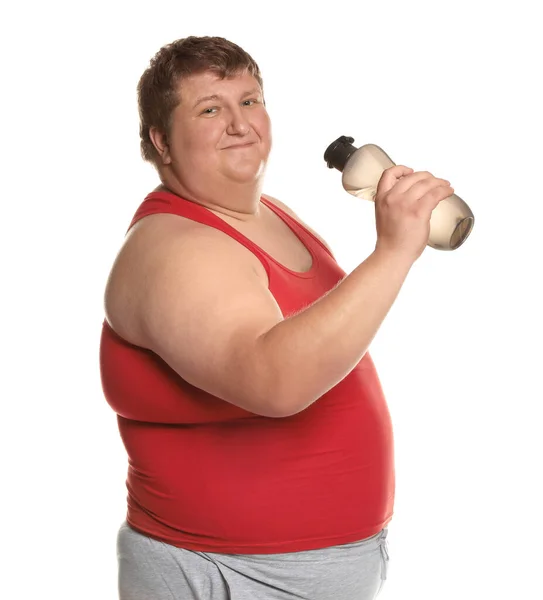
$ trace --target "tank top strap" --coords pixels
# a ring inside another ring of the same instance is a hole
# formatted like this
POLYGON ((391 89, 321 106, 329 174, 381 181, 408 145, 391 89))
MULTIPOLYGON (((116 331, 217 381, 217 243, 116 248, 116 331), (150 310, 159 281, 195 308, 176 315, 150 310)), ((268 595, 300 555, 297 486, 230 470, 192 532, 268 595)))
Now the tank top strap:
POLYGON ((175 214, 203 224, 217 228, 253 250, 258 250, 258 247, 242 234, 233 227, 205 207, 194 202, 189 201, 172 193, 160 191, 148 194, 136 212, 128 230, 139 220, 152 214, 163 213, 175 214))
POLYGON ((252 241, 205 207, 196 203, 187 200, 170 192, 161 191, 159 192, 152 192, 148 194, 138 208, 128 228, 127 233, 140 219, 153 214, 165 213, 178 215, 222 231, 244 246, 258 258, 266 271, 268 278, 271 278, 270 265, 267 255, 252 241))
MULTIPOLYGON (((270 278, 270 256, 249 239, 210 210, 203 206, 185 199, 173 193, 165 191, 156 191, 148 194, 138 208, 128 228, 127 233, 138 221, 147 216, 162 213, 175 214, 217 229, 228 235, 251 251, 261 262, 270 278)), ((311 252, 316 263, 318 263, 318 254, 323 250, 335 260, 330 252, 314 234, 283 210, 262 196, 261 201, 290 227, 311 252)), ((297 276, 311 276, 314 272, 314 268, 311 271, 297 276)))
POLYGON ((317 237, 302 224, 297 221, 290 215, 278 206, 269 201, 265 197, 261 197, 261 201, 269 208, 281 218, 283 218, 299 236, 311 246, 315 243, 335 260, 335 258, 329 249, 323 244, 321 240, 317 237))

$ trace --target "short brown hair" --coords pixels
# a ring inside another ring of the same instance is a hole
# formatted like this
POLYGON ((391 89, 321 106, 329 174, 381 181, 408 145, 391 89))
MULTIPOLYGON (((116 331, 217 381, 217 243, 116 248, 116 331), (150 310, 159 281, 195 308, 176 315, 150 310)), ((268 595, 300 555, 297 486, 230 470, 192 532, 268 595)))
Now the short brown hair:
POLYGON ((154 127, 168 135, 170 129, 172 112, 179 103, 178 84, 183 77, 207 71, 212 71, 222 78, 229 77, 246 70, 258 81, 259 85, 263 88, 262 79, 258 65, 247 52, 237 45, 221 37, 200 37, 190 36, 175 41, 161 48, 151 60, 149 65, 142 75, 137 86, 140 123, 140 146, 143 159, 156 164, 158 155, 149 135, 150 128, 154 127))

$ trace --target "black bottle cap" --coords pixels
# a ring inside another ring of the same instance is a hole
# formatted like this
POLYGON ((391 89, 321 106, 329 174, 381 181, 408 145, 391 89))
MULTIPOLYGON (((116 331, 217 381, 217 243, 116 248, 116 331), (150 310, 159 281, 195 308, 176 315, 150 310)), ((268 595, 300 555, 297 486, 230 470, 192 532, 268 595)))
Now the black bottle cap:
POLYGON ((326 161, 329 168, 335 168, 340 171, 343 171, 345 165, 352 154, 359 149, 352 145, 354 138, 345 136, 341 136, 331 144, 329 146, 325 152, 324 159, 326 161))

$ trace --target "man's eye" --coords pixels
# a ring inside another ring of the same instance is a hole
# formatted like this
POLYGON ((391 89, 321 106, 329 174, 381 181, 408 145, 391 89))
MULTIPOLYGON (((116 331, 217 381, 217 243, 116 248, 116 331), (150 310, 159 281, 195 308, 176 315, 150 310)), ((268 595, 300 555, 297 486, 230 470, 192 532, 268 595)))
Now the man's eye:
POLYGON ((212 107, 208 108, 207 108, 202 111, 202 114, 213 114, 213 112, 217 110, 216 108, 212 107))
POLYGON ((250 106, 256 103, 258 101, 254 99, 249 99, 251 100, 247 100, 243 101, 243 105, 246 106, 250 106))

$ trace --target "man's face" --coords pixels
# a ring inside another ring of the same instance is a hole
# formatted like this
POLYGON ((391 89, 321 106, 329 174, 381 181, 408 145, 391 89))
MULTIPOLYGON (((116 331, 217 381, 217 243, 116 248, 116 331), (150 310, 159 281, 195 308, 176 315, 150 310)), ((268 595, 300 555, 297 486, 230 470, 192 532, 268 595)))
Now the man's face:
POLYGON ((271 148, 271 130, 269 117, 264 106, 262 91, 257 81, 245 71, 233 77, 222 79, 210 71, 181 79, 179 91, 181 101, 172 114, 172 124, 168 142, 170 150, 165 160, 169 160, 177 176, 189 189, 198 190, 203 182, 218 184, 234 181, 240 183, 253 182, 263 173, 271 148))

